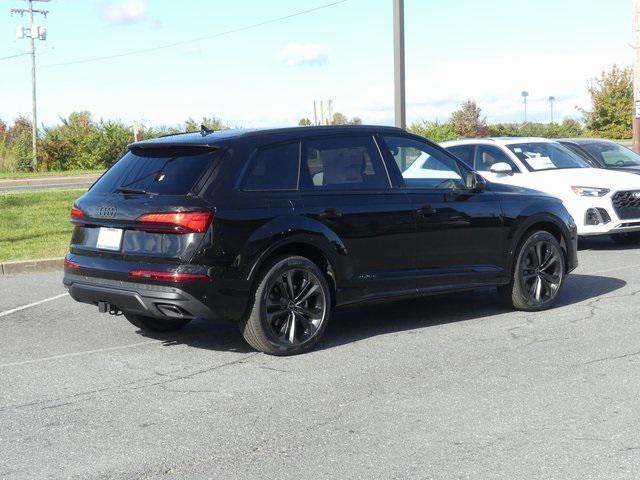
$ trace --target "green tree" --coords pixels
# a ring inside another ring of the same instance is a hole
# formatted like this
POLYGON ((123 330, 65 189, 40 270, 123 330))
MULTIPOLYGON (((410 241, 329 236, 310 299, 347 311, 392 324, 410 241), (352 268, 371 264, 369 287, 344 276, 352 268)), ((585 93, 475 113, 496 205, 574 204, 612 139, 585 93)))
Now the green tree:
POLYGON ((229 128, 220 118, 213 116, 215 117, 203 117, 201 121, 198 122, 192 118, 187 119, 184 123, 184 131, 189 132, 196 132, 200 131, 201 124, 209 129, 215 131, 224 130, 228 130, 229 128))
POLYGON ((345 125, 349 123, 349 121, 347 117, 343 114, 339 112, 335 112, 331 120, 331 125, 345 125))
POLYGON ((468 138, 484 137, 488 134, 488 130, 486 122, 486 118, 482 117, 482 112, 480 107, 472 100, 466 100, 461 106, 461 108, 452 113, 450 120, 451 125, 458 136, 468 138))
POLYGON ((23 171, 27 171, 31 169, 32 153, 32 123, 27 117, 21 116, 15 120, 13 125, 7 132, 6 137, 9 144, 9 150, 10 154, 13 158, 13 162, 16 169, 23 171))
POLYGON ((312 124, 311 120, 308 118, 303 118, 298 122, 298 126, 311 126, 312 124))
POLYGON ((428 121, 414 122, 409 128, 411 132, 429 139, 435 142, 440 142, 457 139, 459 136, 455 131, 451 123, 449 122, 444 123, 428 121))
POLYGON ((589 111, 581 109, 587 129, 595 135, 615 139, 631 138, 632 133, 633 88, 632 75, 632 69, 628 67, 624 68, 615 65, 608 71, 603 71, 599 78, 594 79, 588 90, 591 98, 591 107, 589 111))

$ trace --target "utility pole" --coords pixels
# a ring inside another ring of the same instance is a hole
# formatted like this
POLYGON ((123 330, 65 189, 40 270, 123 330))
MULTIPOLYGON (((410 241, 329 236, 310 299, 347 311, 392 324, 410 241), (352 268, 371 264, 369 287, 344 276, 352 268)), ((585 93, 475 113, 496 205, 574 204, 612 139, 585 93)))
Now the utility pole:
POLYGON ((522 91, 521 93, 522 99, 523 97, 524 111, 524 122, 522 123, 527 123, 527 98, 529 95, 530 94, 526 91, 522 91))
POLYGON ((404 0, 393 0, 393 22, 394 44, 394 92, 395 126, 406 130, 406 98, 405 75, 405 52, 404 29, 404 0))
POLYGON ((549 96, 548 98, 550 105, 550 116, 551 124, 555 123, 554 122, 554 113, 553 109, 555 98, 554 96, 549 96))
POLYGON ((33 5, 33 1, 48 2, 51 0, 26 0, 28 3, 28 9, 19 8, 11 9, 11 13, 20 14, 22 18, 27 13, 29 17, 29 26, 25 27, 21 25, 16 28, 16 34, 17 38, 22 39, 26 37, 30 39, 31 49, 30 53, 32 66, 31 70, 32 82, 32 170, 37 171, 37 141, 38 137, 37 116, 36 87, 36 59, 35 40, 46 40, 46 28, 34 25, 34 14, 39 14, 46 17, 49 12, 45 10, 34 10, 33 5))
POLYGON ((640 153, 640 0, 633 0, 633 16, 634 52, 633 88, 634 92, 633 127, 633 149, 636 153, 640 153))

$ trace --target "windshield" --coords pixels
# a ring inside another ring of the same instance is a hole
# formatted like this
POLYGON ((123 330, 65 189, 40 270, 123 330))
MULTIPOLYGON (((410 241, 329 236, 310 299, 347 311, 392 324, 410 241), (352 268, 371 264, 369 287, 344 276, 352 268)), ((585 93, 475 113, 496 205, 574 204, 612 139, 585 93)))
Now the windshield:
POLYGON ((532 142, 508 145, 508 147, 526 166, 531 171, 537 171, 561 169, 584 168, 589 168, 590 165, 568 149, 557 143, 547 142, 532 142))
POLYGON ((202 148, 162 148, 148 149, 135 148, 128 152, 93 185, 91 191, 97 193, 144 193, 164 195, 185 195, 189 193, 219 154, 202 148))
POLYGON ((627 148, 612 142, 588 142, 580 145, 593 156, 607 166, 614 167, 631 167, 640 166, 640 156, 627 148))

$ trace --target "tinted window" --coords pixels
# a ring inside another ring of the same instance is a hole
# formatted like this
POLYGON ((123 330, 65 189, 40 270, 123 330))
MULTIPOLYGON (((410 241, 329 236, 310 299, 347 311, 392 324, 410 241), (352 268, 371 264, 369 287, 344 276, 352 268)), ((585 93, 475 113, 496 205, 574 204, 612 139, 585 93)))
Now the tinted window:
POLYGON ((463 173, 455 159, 451 157, 441 150, 426 143, 403 137, 384 136, 384 140, 401 172, 407 187, 416 188, 441 188, 445 189, 464 188, 463 173))
POLYGON ((135 148, 128 152, 95 183, 90 191, 100 193, 113 193, 120 189, 145 192, 164 195, 185 195, 190 192, 196 183, 208 169, 219 157, 221 153, 201 148, 169 148, 145 149, 135 148))
POLYGON ((608 166, 617 167, 635 167, 640 165, 640 155, 627 148, 612 142, 595 142, 591 143, 585 143, 581 146, 592 155, 599 159, 608 166))
POLYGON ((489 171, 492 165, 499 163, 506 163, 511 166, 512 170, 519 173, 519 169, 509 157, 498 147, 487 145, 478 145, 477 153, 476 155, 477 159, 475 167, 477 171, 489 171))
POLYGON ((508 145, 508 147, 527 167, 531 171, 535 171, 559 169, 582 168, 590 167, 590 165, 565 147, 555 142, 532 142, 508 145))
POLYGON ((338 137, 305 141, 304 146, 304 152, 301 173, 301 185, 307 189, 343 189, 347 190, 362 189, 385 189, 390 187, 386 171, 372 137, 338 137))
MULTIPOLYGON (((585 151, 580 147, 576 145, 568 143, 561 142, 562 145, 572 151, 572 152, 591 165, 595 167, 600 167, 600 164, 585 151)), ((601 157, 599 160, 602 161, 601 157)))
POLYGON ((473 168, 474 160, 474 153, 475 145, 461 145, 448 147, 445 149, 447 150, 465 163, 468 167, 473 168))
POLYGON ((287 144, 263 147, 259 149, 253 157, 250 166, 245 175, 242 188, 246 190, 297 190, 299 155, 299 142, 287 144))

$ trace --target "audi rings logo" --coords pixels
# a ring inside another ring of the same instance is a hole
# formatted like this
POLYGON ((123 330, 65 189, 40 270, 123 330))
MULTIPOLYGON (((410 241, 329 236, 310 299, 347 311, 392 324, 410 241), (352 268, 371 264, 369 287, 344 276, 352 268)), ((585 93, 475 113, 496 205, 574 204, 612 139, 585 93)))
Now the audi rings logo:
POLYGON ((98 212, 98 216, 105 218, 111 218, 115 217, 117 212, 117 208, 114 206, 104 206, 99 208, 98 212))

